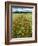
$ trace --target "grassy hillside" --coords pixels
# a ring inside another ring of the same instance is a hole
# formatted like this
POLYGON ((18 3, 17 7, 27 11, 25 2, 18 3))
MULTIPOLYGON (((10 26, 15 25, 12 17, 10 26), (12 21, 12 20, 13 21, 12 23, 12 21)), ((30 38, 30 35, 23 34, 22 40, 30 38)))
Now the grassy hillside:
POLYGON ((32 37, 32 13, 12 13, 12 30, 11 34, 13 35, 10 35, 14 38, 21 38, 28 37, 32 37))

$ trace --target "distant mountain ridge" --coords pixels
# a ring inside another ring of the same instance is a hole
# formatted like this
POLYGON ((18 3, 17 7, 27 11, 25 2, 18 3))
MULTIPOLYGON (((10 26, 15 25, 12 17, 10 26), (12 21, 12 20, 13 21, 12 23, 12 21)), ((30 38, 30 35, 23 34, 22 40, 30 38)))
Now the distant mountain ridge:
POLYGON ((33 13, 31 12, 12 12, 15 13, 33 13))

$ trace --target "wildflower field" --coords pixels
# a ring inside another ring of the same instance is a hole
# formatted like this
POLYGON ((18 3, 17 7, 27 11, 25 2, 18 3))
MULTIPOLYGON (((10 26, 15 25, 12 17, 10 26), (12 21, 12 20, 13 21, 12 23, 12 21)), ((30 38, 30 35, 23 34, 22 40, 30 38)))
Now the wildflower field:
POLYGON ((28 37, 32 37, 32 12, 28 12, 26 13, 12 13, 12 29, 11 34, 12 38, 21 38, 28 37))

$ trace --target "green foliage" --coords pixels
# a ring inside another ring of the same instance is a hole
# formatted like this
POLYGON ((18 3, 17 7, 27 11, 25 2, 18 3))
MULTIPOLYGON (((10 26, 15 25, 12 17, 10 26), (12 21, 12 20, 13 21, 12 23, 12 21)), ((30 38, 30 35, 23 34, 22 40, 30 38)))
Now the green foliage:
POLYGON ((27 37, 31 37, 32 35, 32 14, 30 13, 14 13, 12 19, 12 33, 11 33, 13 38, 18 38, 27 37))

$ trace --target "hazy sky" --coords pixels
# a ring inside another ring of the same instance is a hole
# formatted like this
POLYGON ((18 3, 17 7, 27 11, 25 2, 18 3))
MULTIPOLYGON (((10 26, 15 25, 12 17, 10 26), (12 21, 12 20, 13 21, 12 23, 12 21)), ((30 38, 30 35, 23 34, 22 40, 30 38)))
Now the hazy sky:
POLYGON ((32 8, 12 8, 12 12, 17 12, 15 11, 22 12, 20 11, 25 12, 32 12, 32 8))

